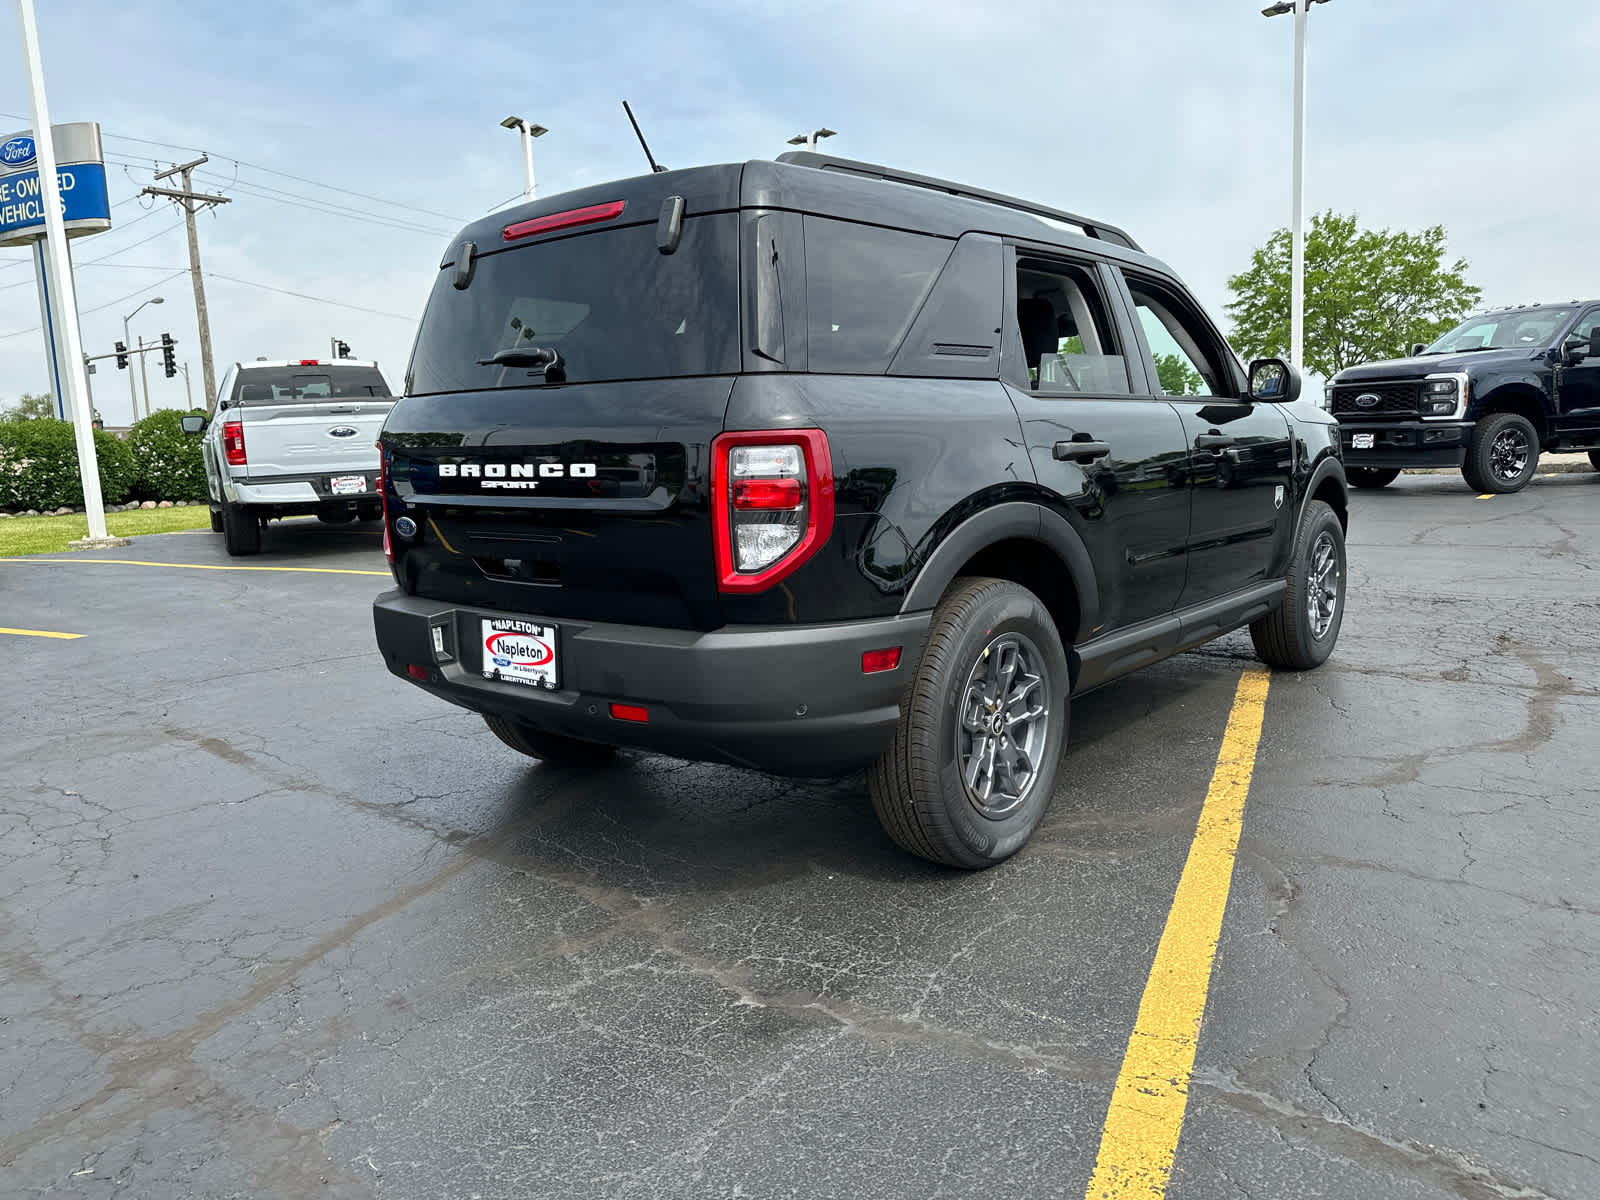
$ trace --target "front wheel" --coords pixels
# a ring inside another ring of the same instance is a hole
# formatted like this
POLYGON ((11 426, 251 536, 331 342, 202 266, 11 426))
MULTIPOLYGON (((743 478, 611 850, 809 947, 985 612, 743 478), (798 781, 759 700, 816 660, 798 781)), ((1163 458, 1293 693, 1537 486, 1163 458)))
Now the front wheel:
POLYGON ((581 740, 540 730, 513 719, 485 714, 483 719, 491 732, 510 748, 558 767, 600 767, 611 761, 615 754, 615 747, 581 740))
POLYGON ((1526 486, 1536 473, 1540 454, 1539 437, 1532 423, 1520 414, 1503 412, 1491 414, 1476 425, 1462 468, 1463 476, 1474 489, 1489 493, 1514 493, 1526 486))
POLYGON ((1013 582, 989 578, 959 579, 935 610, 924 652, 902 704, 901 717, 887 751, 867 772, 872 803, 886 832, 902 848, 937 863, 968 869, 991 867, 1018 852, 1039 825, 1051 800, 1066 739, 1070 677, 1061 638, 1047 608, 1032 592, 1013 582))
POLYGON ((1274 612, 1249 625, 1257 657, 1272 667, 1307 671, 1322 664, 1334 649, 1341 625, 1345 601, 1346 564, 1344 530, 1334 509, 1319 499, 1308 502, 1296 539, 1283 601, 1274 612))
POLYGON ((1389 469, 1349 467, 1346 472, 1348 483, 1356 488, 1369 489, 1383 488, 1394 481, 1401 473, 1399 469, 1389 469))

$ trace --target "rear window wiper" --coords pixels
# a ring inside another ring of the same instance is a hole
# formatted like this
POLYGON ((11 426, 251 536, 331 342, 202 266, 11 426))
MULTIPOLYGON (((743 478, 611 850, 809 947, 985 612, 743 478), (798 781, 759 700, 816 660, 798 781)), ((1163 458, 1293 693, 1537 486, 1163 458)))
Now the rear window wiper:
POLYGON ((543 347, 504 348, 488 358, 477 360, 478 365, 493 365, 509 367, 526 367, 540 369, 548 382, 562 382, 565 378, 564 360, 557 349, 543 347))

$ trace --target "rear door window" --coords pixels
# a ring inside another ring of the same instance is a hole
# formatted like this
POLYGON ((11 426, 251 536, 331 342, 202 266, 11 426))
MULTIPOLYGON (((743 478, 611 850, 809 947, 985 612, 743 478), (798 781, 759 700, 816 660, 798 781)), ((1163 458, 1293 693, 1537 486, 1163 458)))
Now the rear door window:
POLYGON ((407 376, 407 392, 413 394, 543 385, 544 376, 527 366, 484 362, 503 350, 545 348, 561 354, 566 381, 575 383, 735 373, 739 368, 738 217, 728 212, 686 219, 678 250, 666 256, 657 249, 655 224, 603 230, 478 254, 468 287, 456 289, 453 264, 440 271, 421 324, 407 376))
POLYGON ((278 403, 311 402, 342 398, 353 399, 391 396, 388 386, 378 369, 362 366, 340 366, 331 364, 323 366, 243 367, 239 372, 234 388, 234 399, 243 403, 278 403))
POLYGON ((804 224, 809 369, 814 372, 880 374, 886 371, 954 248, 952 240, 807 215, 804 224))

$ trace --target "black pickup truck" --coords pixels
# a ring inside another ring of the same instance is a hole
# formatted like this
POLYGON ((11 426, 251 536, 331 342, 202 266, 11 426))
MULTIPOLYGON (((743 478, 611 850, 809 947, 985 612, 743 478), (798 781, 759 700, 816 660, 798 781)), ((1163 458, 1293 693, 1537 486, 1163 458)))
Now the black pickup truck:
POLYGON ((1365 364, 1339 372, 1325 387, 1330 410, 1339 421, 1349 483, 1362 488, 1386 487, 1406 467, 1458 467, 1474 491, 1500 493, 1519 491, 1534 477, 1542 451, 1586 451, 1600 470, 1600 301, 1574 301, 1564 304, 1525 305, 1473 315, 1430 345, 1414 347, 1409 358, 1365 364))
POLYGON ((421 322, 404 388, 381 433, 385 541, 397 587, 375 601, 376 640, 391 672, 482 716, 507 746, 557 765, 602 764, 621 746, 808 777, 868 769, 867 786, 885 828, 904 848, 939 862, 977 869, 1014 854, 1037 826, 1058 785, 1070 697, 1245 625, 1268 663, 1303 670, 1323 662, 1337 639, 1345 598, 1345 485, 1335 421, 1299 395, 1299 375, 1275 358, 1244 368, 1176 276, 1116 227, 1036 204, 864 163, 798 152, 781 158, 652 174, 552 197, 467 226, 448 247, 421 322), (1182 363, 1183 395, 1165 394, 1156 363, 1182 363))

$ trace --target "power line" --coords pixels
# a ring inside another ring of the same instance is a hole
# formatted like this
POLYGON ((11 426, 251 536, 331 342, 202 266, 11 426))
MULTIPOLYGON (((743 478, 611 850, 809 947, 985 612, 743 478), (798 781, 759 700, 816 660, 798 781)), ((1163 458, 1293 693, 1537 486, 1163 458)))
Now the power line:
MULTIPOLYGON (((369 226, 377 225, 438 238, 449 238, 449 233, 400 219, 346 207, 312 197, 268 187, 248 180, 236 180, 218 184, 221 193, 233 192, 237 194, 294 206, 328 215, 339 216, 357 220, 369 226)), ((207 178, 220 181, 224 178, 213 172, 196 172, 207 178)))
MULTIPOLYGON (((370 194, 340 187, 226 155, 220 155, 219 158, 250 169, 361 199, 462 224, 464 220, 457 216, 394 201, 370 194)), ((114 140, 132 142, 195 154, 206 153, 199 148, 102 130, 103 137, 114 140)), ((29 118, 16 114, 0 113, 1 117, 27 122, 29 118)), ((145 165, 138 162, 131 165, 145 165)))
MULTIPOLYGON (((148 284, 133 292, 96 306, 79 310, 79 316, 87 315, 113 307, 160 287, 171 280, 186 274, 187 270, 178 270, 163 278, 148 284)), ((0 335, 0 341, 38 332, 42 326, 34 326, 29 328, 0 335)))
POLYGON ((412 322, 417 320, 416 316, 390 312, 281 288, 223 274, 208 271, 204 274, 209 278, 231 282, 301 299, 335 306, 361 312, 412 322))

